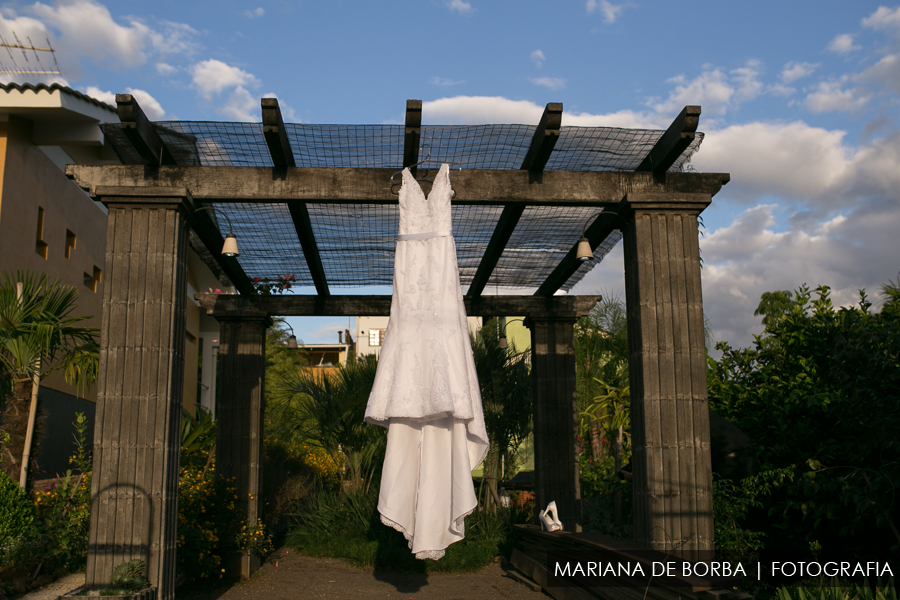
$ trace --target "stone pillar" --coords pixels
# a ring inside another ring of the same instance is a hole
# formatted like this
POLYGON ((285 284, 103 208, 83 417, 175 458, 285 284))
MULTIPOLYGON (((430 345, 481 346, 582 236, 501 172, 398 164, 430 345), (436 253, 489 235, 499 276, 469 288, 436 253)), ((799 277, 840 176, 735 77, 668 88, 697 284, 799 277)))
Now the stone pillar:
POLYGON ((185 338, 185 312, 187 259, 187 230, 185 213, 191 203, 186 190, 175 191, 158 188, 139 190, 143 197, 103 197, 109 209, 107 231, 102 318, 100 328, 100 358, 94 440, 91 508, 86 583, 92 585, 108 584, 114 566, 137 557, 145 561, 150 582, 158 587, 160 600, 174 599, 177 508, 185 338))
POLYGON ((239 513, 253 526, 262 515, 261 493, 262 487, 264 412, 265 351, 266 330, 273 322, 265 315, 243 317, 217 317, 220 323, 218 380, 217 387, 217 409, 216 471, 219 476, 236 479, 239 513))
POLYGON ((625 273, 629 345, 631 413, 633 453, 633 508, 636 541, 644 546, 692 560, 710 560, 714 549, 711 480, 710 439, 697 215, 711 202, 709 194, 631 193, 623 201, 625 273))
POLYGON ((574 316, 560 317, 528 317, 524 323, 531 331, 532 349, 533 415, 536 510, 544 510, 550 501, 556 501, 559 517, 566 531, 575 532, 582 530, 582 514, 578 459, 576 443, 577 419, 577 407, 574 350, 574 316))

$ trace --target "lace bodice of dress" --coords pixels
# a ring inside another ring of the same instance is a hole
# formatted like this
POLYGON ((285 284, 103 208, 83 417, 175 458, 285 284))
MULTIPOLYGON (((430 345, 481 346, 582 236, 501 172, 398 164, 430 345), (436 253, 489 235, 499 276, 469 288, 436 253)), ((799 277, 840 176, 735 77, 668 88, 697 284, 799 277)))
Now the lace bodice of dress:
POLYGON ((451 187, 449 179, 449 168, 448 164, 443 164, 440 168, 428 197, 424 193, 419 184, 407 168, 402 171, 402 186, 399 193, 400 213, 399 234, 404 235, 443 231, 450 232, 452 225, 450 207, 450 202, 445 200, 453 197, 454 193, 451 187))

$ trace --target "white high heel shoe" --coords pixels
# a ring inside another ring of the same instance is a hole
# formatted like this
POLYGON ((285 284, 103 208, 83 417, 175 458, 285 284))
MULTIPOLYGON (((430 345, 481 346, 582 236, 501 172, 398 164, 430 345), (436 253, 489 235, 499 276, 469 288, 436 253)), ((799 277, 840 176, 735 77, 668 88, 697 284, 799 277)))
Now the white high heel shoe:
POLYGON ((555 501, 551 501, 548 505, 547 509, 539 512, 539 517, 546 531, 551 532, 563 530, 563 525, 561 521, 559 521, 557 514, 557 509, 555 501))

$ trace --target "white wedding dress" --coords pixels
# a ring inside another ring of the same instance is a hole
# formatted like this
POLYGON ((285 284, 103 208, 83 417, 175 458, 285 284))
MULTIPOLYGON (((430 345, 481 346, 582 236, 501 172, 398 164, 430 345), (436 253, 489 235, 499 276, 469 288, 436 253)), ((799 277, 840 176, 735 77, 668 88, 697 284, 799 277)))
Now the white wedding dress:
POLYGON ((402 532, 418 559, 443 557, 446 546, 465 537, 464 518, 478 506, 470 472, 482 461, 488 449, 480 392, 471 347, 459 279, 455 245, 451 230, 451 190, 448 164, 441 167, 427 198, 407 168, 399 191, 400 219, 395 258, 392 306, 375 379, 365 415, 365 421, 388 428, 387 449, 383 470, 378 507, 382 522, 402 532))

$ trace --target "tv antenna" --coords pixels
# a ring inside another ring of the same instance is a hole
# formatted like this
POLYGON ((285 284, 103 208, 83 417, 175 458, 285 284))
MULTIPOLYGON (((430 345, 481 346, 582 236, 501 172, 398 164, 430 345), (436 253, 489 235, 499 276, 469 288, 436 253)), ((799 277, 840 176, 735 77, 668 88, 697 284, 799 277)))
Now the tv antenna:
POLYGON ((26 36, 29 45, 23 45, 14 31, 11 31, 16 43, 9 43, 0 34, 0 47, 4 48, 13 68, 8 68, 1 53, 0 56, 0 74, 29 75, 61 75, 56 59, 55 51, 52 47, 48 38, 46 38, 47 47, 35 46, 30 37, 26 36), (40 53, 49 53, 53 60, 53 71, 43 66, 40 53), (24 67, 17 63, 15 50, 20 50, 24 61, 24 67), (33 54, 34 62, 30 61, 28 50, 33 54))

